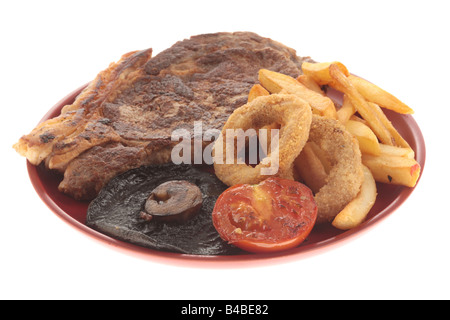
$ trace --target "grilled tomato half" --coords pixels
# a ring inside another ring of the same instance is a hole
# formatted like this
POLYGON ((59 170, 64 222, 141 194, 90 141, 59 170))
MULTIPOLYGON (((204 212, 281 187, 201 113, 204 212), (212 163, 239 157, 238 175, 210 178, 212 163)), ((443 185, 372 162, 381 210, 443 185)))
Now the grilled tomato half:
POLYGON ((217 200, 212 215, 213 223, 220 236, 229 243, 248 252, 262 253, 286 250, 297 246, 304 241, 311 231, 317 218, 317 207, 311 190, 302 183, 281 178, 271 177, 256 185, 242 184, 231 187, 224 191, 217 200))

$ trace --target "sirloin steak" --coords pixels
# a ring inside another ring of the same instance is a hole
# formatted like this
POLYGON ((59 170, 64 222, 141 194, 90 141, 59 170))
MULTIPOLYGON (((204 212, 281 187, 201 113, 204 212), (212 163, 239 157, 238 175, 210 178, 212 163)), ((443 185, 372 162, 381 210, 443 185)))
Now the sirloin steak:
POLYGON ((251 87, 257 82, 258 71, 263 68, 283 73, 295 77, 301 74, 301 63, 309 58, 298 57, 295 51, 278 42, 247 32, 200 34, 175 44, 152 58, 152 49, 131 52, 123 55, 117 63, 113 63, 96 77, 80 94, 72 104, 64 107, 60 116, 41 123, 29 134, 22 137, 14 148, 34 165, 45 163, 46 167, 64 173, 64 177, 59 187, 61 191, 79 200, 90 200, 96 197, 101 188, 113 177, 128 170, 145 165, 169 162, 172 148, 179 142, 170 141, 174 129, 188 129, 193 135, 194 121, 202 121, 203 130, 214 129, 220 130, 233 110, 245 104, 251 87))

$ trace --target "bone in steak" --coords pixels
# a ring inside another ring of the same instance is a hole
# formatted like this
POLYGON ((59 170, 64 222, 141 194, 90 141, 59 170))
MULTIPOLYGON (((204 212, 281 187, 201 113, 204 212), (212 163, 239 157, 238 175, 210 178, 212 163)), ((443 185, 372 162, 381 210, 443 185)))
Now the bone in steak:
POLYGON ((61 191, 79 200, 92 200, 104 185, 113 177, 130 169, 144 165, 170 162, 170 151, 177 142, 170 141, 173 130, 182 128, 193 131, 195 121, 202 121, 203 130, 214 129, 220 130, 233 110, 246 103, 249 90, 257 81, 258 71, 263 68, 297 77, 301 72, 301 63, 309 58, 299 58, 294 50, 268 38, 264 38, 249 32, 200 34, 175 44, 151 59, 151 49, 129 53, 100 73, 81 93, 72 104, 64 107, 60 116, 41 123, 29 134, 22 137, 14 147, 34 165, 44 162, 47 168, 57 170, 65 174, 59 187, 61 191))

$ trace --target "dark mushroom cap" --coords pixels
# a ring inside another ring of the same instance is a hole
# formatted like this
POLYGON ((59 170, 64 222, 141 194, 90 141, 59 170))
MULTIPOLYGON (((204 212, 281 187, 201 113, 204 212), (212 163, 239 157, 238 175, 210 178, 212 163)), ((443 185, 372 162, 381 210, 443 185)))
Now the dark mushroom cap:
POLYGON ((212 222, 212 212, 218 197, 227 187, 212 173, 210 168, 206 168, 187 165, 177 165, 171 163, 167 164, 147 166, 128 171, 112 179, 101 191, 97 198, 91 202, 87 213, 86 224, 90 227, 113 238, 156 250, 199 255, 222 255, 239 254, 244 253, 220 238, 212 222), (150 222, 145 221, 139 213, 145 212, 145 205, 152 192, 159 186, 168 181, 183 180, 198 186, 202 194, 202 204, 197 213, 182 223, 170 223, 156 219, 150 222))

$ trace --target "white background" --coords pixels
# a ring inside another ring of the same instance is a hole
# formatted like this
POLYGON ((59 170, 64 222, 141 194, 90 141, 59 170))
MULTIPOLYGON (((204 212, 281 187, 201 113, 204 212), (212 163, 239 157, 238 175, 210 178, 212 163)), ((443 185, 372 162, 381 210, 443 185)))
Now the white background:
POLYGON ((448 201, 448 149, 450 105, 448 91, 450 69, 448 39, 449 25, 446 1, 232 1, 77 1, 2 1, 0 5, 0 64, 1 144, 0 297, 5 299, 450 299, 449 227, 450 219, 448 201), (34 191, 27 174, 25 162, 11 147, 20 136, 29 132, 52 106, 68 93, 94 78, 98 72, 126 52, 151 47, 158 53, 176 42, 192 35, 218 31, 252 31, 279 41, 296 49, 299 55, 309 55, 319 61, 340 60, 354 73, 362 76, 391 92, 413 108, 427 145, 427 162, 422 179, 410 198, 392 215, 353 241, 314 256, 299 260, 247 268, 194 268, 142 259, 119 252, 87 237, 61 220, 47 208, 34 191))

